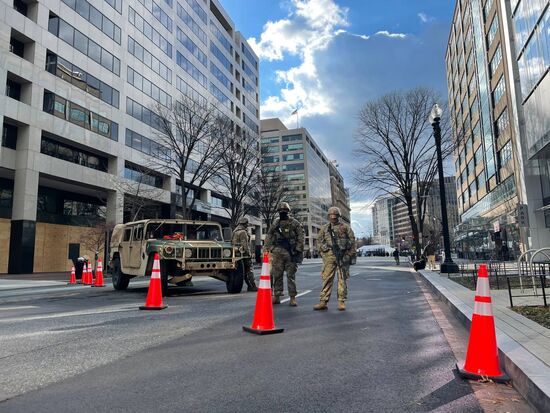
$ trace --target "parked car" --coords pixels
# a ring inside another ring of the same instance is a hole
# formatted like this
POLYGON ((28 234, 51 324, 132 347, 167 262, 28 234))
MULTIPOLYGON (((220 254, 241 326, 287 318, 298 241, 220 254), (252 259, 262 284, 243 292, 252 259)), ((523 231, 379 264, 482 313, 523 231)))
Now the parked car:
POLYGON ((194 276, 209 276, 225 282, 228 293, 240 293, 244 279, 244 267, 239 249, 223 239, 223 232, 219 223, 206 221, 168 220, 152 219, 116 225, 111 236, 109 260, 109 267, 114 288, 118 290, 126 290, 131 278, 147 276, 151 274, 155 252, 159 253, 162 291, 165 296, 169 285, 183 286, 188 285, 194 276))

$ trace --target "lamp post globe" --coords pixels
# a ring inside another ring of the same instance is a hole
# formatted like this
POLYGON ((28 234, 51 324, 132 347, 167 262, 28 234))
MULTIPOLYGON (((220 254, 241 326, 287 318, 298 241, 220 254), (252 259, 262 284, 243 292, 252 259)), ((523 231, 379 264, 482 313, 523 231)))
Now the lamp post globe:
POLYGON ((444 245, 445 257, 444 261, 440 267, 440 273, 458 273, 459 269, 457 264, 453 262, 450 249, 450 242, 446 201, 445 185, 444 181, 443 166, 441 144, 441 131, 439 123, 443 112, 437 103, 433 107, 430 114, 429 120, 433 128, 433 132, 435 141, 437 156, 438 172, 440 195, 441 205, 443 241, 444 245))

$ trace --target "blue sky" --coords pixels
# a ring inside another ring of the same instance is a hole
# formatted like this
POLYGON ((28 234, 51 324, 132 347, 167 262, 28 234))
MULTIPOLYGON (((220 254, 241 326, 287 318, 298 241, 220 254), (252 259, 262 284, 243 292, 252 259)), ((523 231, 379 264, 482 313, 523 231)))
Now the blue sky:
POLYGON ((425 86, 439 90, 444 100, 447 96, 444 59, 455 1, 449 0, 220 0, 237 27, 253 46, 260 59, 261 117, 279 117, 290 127, 295 127, 296 117, 289 116, 293 109, 300 106, 300 125, 307 128, 329 159, 335 159, 352 195, 352 225, 357 235, 362 236, 371 231, 371 219, 366 207, 370 201, 354 190, 351 177, 358 161, 353 156, 353 138, 357 125, 357 114, 363 104, 387 92, 425 86))

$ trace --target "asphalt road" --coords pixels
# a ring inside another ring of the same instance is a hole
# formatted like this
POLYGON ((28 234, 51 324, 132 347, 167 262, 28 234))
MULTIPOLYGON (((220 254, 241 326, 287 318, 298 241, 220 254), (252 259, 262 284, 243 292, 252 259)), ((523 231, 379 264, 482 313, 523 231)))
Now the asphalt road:
POLYGON ((408 268, 393 266, 389 259, 360 258, 358 264, 352 268, 349 289, 348 312, 337 312, 335 296, 326 312, 312 312, 320 290, 320 264, 310 262, 300 268, 297 283, 302 294, 295 309, 284 303, 274 307, 276 326, 286 328, 283 334, 260 336, 243 333, 242 326, 251 324, 255 300, 255 293, 227 295, 224 283, 209 279, 195 281, 195 287, 174 289, 164 302, 170 306, 164 311, 144 312, 136 309, 144 303, 147 283, 131 284, 127 292, 84 287, 48 288, 0 293, 0 412, 207 412, 394 412, 415 411, 474 412, 482 410, 469 385, 455 377, 453 370, 456 360, 418 284, 408 268))

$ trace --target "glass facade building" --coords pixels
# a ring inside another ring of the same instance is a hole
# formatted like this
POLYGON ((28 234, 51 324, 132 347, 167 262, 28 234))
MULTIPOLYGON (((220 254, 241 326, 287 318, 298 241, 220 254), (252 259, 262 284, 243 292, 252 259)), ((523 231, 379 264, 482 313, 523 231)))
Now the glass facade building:
MULTIPOLYGON (((2 143, 0 147, 0 234, 0 273, 25 273, 68 270, 72 264, 67 258, 69 244, 81 244, 80 239, 90 226, 105 225, 109 227, 125 220, 124 205, 134 195, 122 189, 120 182, 130 183, 137 180, 160 193, 155 206, 156 216, 173 217, 178 213, 176 203, 181 189, 176 177, 155 167, 154 158, 168 154, 167 149, 159 144, 158 119, 152 111, 158 105, 169 107, 183 94, 199 102, 216 104, 223 115, 229 117, 238 133, 244 132, 259 138, 259 60, 218 0, 143 0, 135 1, 107 0, 0 0, 0 122, 2 126, 2 143), (44 242, 52 233, 60 242, 55 252, 44 242), (87 219, 76 219, 80 210, 87 219)), ((193 188, 195 203, 192 217, 228 223, 227 196, 215 179, 199 188, 193 188)), ((92 254, 81 245, 80 254, 92 254)))

